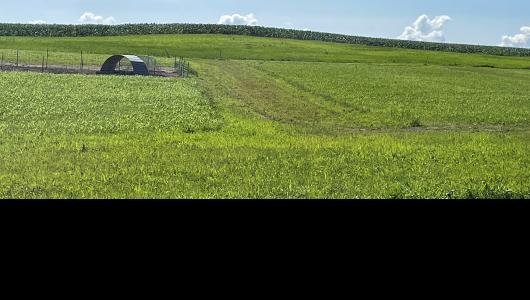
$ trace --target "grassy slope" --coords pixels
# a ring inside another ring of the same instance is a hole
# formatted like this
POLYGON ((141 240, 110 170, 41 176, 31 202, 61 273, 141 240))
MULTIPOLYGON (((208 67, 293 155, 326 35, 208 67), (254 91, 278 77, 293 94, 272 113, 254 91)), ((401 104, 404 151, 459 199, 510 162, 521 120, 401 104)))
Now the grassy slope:
MULTIPOLYGON (((230 80, 222 82, 225 88, 212 89, 210 96, 223 102, 223 107, 210 106, 207 95, 200 93, 202 84, 214 85, 218 73, 225 69, 214 69, 203 80, 171 81, 163 79, 113 78, 10 73, 2 75, 2 91, 6 91, 0 115, 0 198, 13 197, 258 197, 382 197, 528 197, 529 163, 528 149, 530 142, 528 131, 512 132, 398 132, 394 131, 350 134, 300 134, 291 125, 266 119, 253 112, 254 106, 244 107, 238 98, 226 93, 227 89, 240 95, 254 92, 253 86, 230 80), (165 93, 156 92, 158 87, 174 89, 165 93), (35 88, 27 89, 30 81, 35 88), (189 130, 189 125, 194 125, 196 130, 189 130)), ((260 94, 247 94, 246 98, 264 96, 260 94)))
MULTIPOLYGON (((263 72, 272 78, 278 78, 281 84, 292 87, 298 93, 291 98, 305 101, 305 109, 312 111, 323 111, 327 113, 319 116, 318 121, 335 128, 339 126, 343 128, 402 128, 417 126, 452 128, 473 126, 477 128, 491 126, 527 126, 530 122, 530 72, 519 70, 500 70, 484 68, 432 66, 361 64, 293 63, 277 62, 254 62, 244 64, 263 72), (315 109, 316 105, 323 109, 315 109)), ((314 117, 310 115, 303 119, 310 122, 314 117)))
POLYGON ((506 129, 527 128, 530 122, 530 72, 517 70, 498 70, 481 68, 358 64, 300 63, 290 62, 256 62, 216 61, 204 60, 200 69, 205 74, 216 68, 224 71, 216 80, 222 82, 230 78, 243 88, 240 95, 234 95, 244 104, 265 118, 319 130, 347 132, 358 129, 404 129, 414 127, 426 129, 506 129))
MULTIPOLYGON (((465 55, 453 53, 398 49, 329 43, 309 41, 300 41, 284 39, 261 38, 241 36, 203 35, 149 35, 142 36, 63 38, 0 37, 0 49, 16 49, 45 51, 49 49, 56 52, 69 52, 74 53, 74 62, 78 62, 78 54, 82 49, 85 53, 106 54, 128 53, 142 55, 147 54, 161 57, 168 56, 182 56, 190 58, 215 59, 219 57, 240 60, 273 60, 296 61, 329 62, 341 63, 348 62, 379 63, 404 63, 469 66, 490 66, 500 68, 530 68, 530 57, 500 57, 484 55, 465 55)), ((41 53, 35 57, 42 57, 41 53)))
MULTIPOLYGON (((530 133, 528 117, 528 70, 498 70, 393 64, 387 56, 397 55, 389 51, 374 64, 324 64, 284 62, 193 60, 201 77, 183 82, 160 79, 114 78, 20 74, 2 74, 1 92, 4 109, 0 108, 0 197, 340 197, 530 197, 530 133), (409 123, 417 117, 424 126, 444 126, 444 128, 410 128, 409 123), (338 74, 338 79, 321 80, 321 74, 338 74)), ((230 42, 231 37, 215 37, 210 40, 196 40, 196 58, 208 52, 220 40, 230 42)), ((302 59, 326 61, 327 55, 313 51, 323 43, 293 41, 317 57, 302 59)), ((258 55, 273 55, 275 59, 283 59, 281 41, 271 40, 279 43, 275 49, 258 55)), ((119 38, 109 38, 110 43, 100 47, 112 51, 123 46, 119 38)), ((258 54, 252 48, 243 50, 232 44, 246 59, 258 54)), ((425 53, 438 58, 445 66, 453 63, 442 54, 425 53)), ((468 64, 476 56, 456 55, 468 64)), ((41 41, 28 44, 28 48, 38 49, 43 45, 41 41)), ((491 58, 500 64, 511 63, 508 58, 491 58)), ((61 40, 50 39, 56 46, 61 40)), ((345 46, 324 44, 331 48, 345 46)), ((261 39, 247 38, 258 43, 261 39)))

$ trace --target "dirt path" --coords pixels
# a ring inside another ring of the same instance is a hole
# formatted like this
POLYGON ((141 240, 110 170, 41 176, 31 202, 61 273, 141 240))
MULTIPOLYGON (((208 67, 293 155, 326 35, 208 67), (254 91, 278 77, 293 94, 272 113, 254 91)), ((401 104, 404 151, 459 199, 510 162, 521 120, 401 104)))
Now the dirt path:
MULTIPOLYGON (((83 66, 82 70, 80 66, 54 65, 43 66, 41 65, 21 65, 17 66, 14 64, 5 64, 1 67, 0 71, 34 72, 37 73, 64 74, 73 74, 96 75, 98 71, 100 71, 101 66, 83 66)), ((180 77, 175 73, 173 68, 163 67, 156 71, 154 76, 169 77, 180 77)))

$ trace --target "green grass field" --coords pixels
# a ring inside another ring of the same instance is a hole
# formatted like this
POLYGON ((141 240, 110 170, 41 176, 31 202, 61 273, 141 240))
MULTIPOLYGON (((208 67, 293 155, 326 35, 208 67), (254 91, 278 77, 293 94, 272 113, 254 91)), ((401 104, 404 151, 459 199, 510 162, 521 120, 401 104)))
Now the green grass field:
POLYGON ((94 64, 113 53, 142 54, 146 46, 167 65, 172 60, 164 56, 176 55, 190 57, 199 76, 185 79, 38 74, 34 73, 0 73, 0 198, 182 198, 401 198, 530 198, 530 58, 484 56, 246 37, 181 35, 89 38, 26 38, 0 37, 0 52, 13 53, 13 49, 21 49, 38 57, 47 47, 54 51, 54 63, 75 63, 80 49, 91 49, 89 60, 94 64))
MULTIPOLYGON (((431 128, 506 126, 519 127, 530 123, 530 72, 518 70, 494 70, 486 68, 456 67, 365 64, 294 63, 278 62, 253 62, 244 64, 240 69, 247 67, 260 71, 269 78, 275 78, 279 85, 291 91, 290 99, 297 99, 307 114, 300 116, 300 121, 311 123, 317 122, 335 129, 340 128, 405 128, 413 126, 423 126, 431 128), (318 111, 317 116, 311 114, 318 111)), ((283 107, 283 105, 292 105, 293 101, 287 100, 272 109, 284 109, 281 118, 293 118, 292 109, 283 107)), ((268 106, 268 101, 260 103, 268 106)))
POLYGON ((530 57, 502 57, 473 54, 466 55, 446 52, 439 52, 388 48, 291 40, 287 39, 262 38, 243 36, 203 35, 148 35, 140 36, 95 37, 70 38, 0 37, 0 51, 8 53, 12 57, 17 54, 12 50, 32 50, 35 58, 38 62, 47 48, 54 53, 59 52, 72 54, 72 62, 77 63, 79 59, 79 54, 82 50, 89 58, 91 54, 121 54, 130 53, 156 56, 161 58, 165 57, 182 56, 193 59, 213 59, 295 61, 346 63, 392 63, 442 65, 459 66, 482 66, 500 68, 509 68, 530 69, 530 57))

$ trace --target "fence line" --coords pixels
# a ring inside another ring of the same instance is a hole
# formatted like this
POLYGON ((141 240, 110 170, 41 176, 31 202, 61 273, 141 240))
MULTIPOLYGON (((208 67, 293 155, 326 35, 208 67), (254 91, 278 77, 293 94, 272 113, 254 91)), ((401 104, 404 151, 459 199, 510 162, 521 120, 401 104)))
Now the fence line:
MULTIPOLYGON (((5 71, 28 71, 46 73, 67 73, 94 74, 100 70, 103 63, 110 55, 90 53, 80 49, 76 64, 76 56, 69 53, 57 52, 53 52, 48 49, 44 51, 40 51, 12 49, 0 49, 1 60, 0 61, 0 70, 5 71)), ((174 77, 188 77, 197 73, 191 68, 190 62, 181 56, 169 57, 169 52, 166 50, 167 57, 163 57, 159 59, 151 56, 140 56, 146 63, 151 75, 162 75, 172 73, 174 77)), ((128 62, 124 60, 119 63, 117 69, 127 71, 127 68, 133 68, 128 62)))

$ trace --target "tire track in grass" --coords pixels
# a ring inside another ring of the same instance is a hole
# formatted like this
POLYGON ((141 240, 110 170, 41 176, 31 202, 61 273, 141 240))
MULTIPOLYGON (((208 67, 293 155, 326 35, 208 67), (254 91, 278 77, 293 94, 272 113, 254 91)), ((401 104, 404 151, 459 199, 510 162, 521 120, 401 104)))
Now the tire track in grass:
POLYGON ((202 60, 205 77, 213 93, 217 93, 217 97, 229 98, 235 100, 230 106, 247 115, 256 115, 263 119, 294 126, 299 131, 310 133, 318 133, 333 134, 367 132, 409 132, 450 131, 473 132, 500 132, 529 131, 528 126, 520 125, 477 125, 473 124, 457 125, 426 125, 395 127, 383 127, 349 126, 336 120, 341 116, 343 108, 333 104, 332 96, 324 92, 315 92, 300 83, 255 65, 247 62, 228 60, 202 60))
MULTIPOLYGON (((415 132, 422 131, 455 131, 478 132, 499 132, 522 131, 528 131, 530 128, 525 124, 500 125, 492 124, 476 124, 472 123, 468 124, 454 124, 440 125, 436 124, 426 125, 418 124, 418 126, 411 124, 407 126, 398 127, 386 126, 375 127, 357 126, 352 127, 337 123, 335 129, 336 131, 351 132, 382 132, 405 131, 411 131, 415 132)), ((250 64, 246 63, 249 66, 271 77, 277 78, 277 80, 308 95, 308 99, 313 98, 313 101, 324 105, 331 110, 334 102, 342 105, 342 109, 349 105, 339 99, 334 99, 332 95, 324 90, 315 90, 308 87, 302 82, 296 80, 285 75, 280 72, 276 72, 263 67, 261 63, 250 64)), ((479 68, 474 69, 457 67, 459 68, 452 67, 451 70, 457 72, 482 72, 479 68)), ((487 72, 486 75, 499 76, 498 74, 487 72)), ((441 82, 432 80, 433 84, 439 84, 441 82)), ((452 86, 459 82, 451 82, 452 86)), ((506 80, 505 76, 498 79, 506 80)), ((462 85, 463 88, 469 88, 465 85, 462 85)), ((502 70, 508 72, 513 70, 502 70)))
POLYGON ((204 77, 213 93, 217 93, 217 97, 226 98, 227 96, 239 102, 235 104, 239 110, 243 110, 247 113, 259 115, 261 118, 287 124, 313 128, 318 127, 320 120, 331 118, 339 113, 332 110, 321 104, 308 101, 309 97, 298 97, 292 93, 300 90, 290 86, 284 86, 275 78, 248 66, 235 61, 204 61, 208 74, 204 77))

